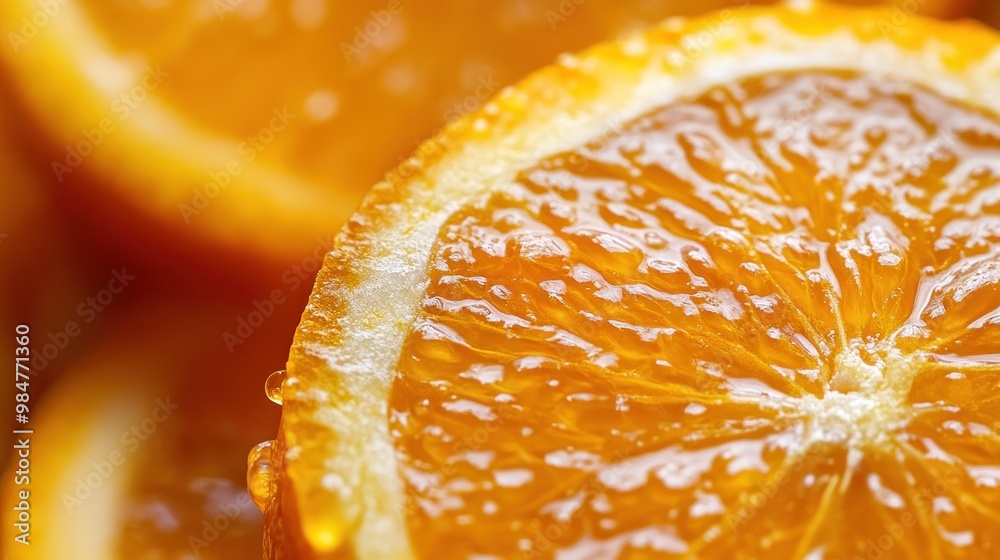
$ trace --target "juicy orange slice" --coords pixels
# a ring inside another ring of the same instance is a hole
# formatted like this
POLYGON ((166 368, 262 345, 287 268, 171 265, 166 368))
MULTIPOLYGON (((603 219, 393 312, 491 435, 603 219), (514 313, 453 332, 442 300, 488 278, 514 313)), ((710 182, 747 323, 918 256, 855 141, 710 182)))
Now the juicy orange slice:
MULTIPOLYGON (((404 1, 325 2, 310 0, 181 0, 132 3, 52 0, 12 0, 0 6, 5 40, 0 55, 21 100, 38 123, 49 147, 47 169, 65 192, 74 193, 97 226, 142 255, 205 247, 287 265, 312 251, 318 236, 329 232, 350 215, 365 190, 435 128, 482 105, 492 94, 567 49, 577 49, 633 26, 678 13, 745 4, 721 0, 692 4, 675 0, 651 5, 643 0, 609 3, 552 2, 513 0, 476 5, 457 0, 417 6, 404 1)), ((954 3, 926 0, 913 4, 920 12, 954 15, 963 10, 954 3)))
POLYGON ((975 399, 969 385, 998 390, 1000 361, 991 346, 1000 334, 997 262, 999 217, 982 216, 984 206, 999 208, 992 167, 982 163, 1000 156, 1000 120, 895 78, 823 69, 740 78, 643 114, 610 137, 545 159, 517 174, 512 186, 449 216, 431 253, 429 284, 401 351, 389 403, 389 428, 398 455, 415 555, 430 558, 459 540, 472 551, 497 557, 577 557, 846 558, 865 553, 890 530, 896 557, 921 558, 926 550, 948 558, 972 549, 983 557, 994 548, 991 485, 997 482, 995 406, 975 399), (788 126, 788 114, 804 114, 802 126, 788 126))
POLYGON ((265 500, 269 558, 986 558, 996 555, 1000 473, 995 403, 1000 381, 997 256, 1000 249, 1000 123, 995 85, 1000 77, 999 38, 977 25, 893 18, 893 10, 849 10, 805 1, 769 9, 722 12, 687 21, 676 20, 562 60, 502 94, 428 143, 434 155, 413 160, 419 174, 377 185, 342 234, 320 277, 296 337, 283 387, 283 426, 266 462, 276 474, 254 485, 265 500))

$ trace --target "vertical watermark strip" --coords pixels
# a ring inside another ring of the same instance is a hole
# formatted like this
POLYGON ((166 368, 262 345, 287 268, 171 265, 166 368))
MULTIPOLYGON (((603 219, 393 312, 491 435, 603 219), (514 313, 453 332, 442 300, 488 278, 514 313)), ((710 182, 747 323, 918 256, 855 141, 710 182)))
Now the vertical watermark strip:
POLYGON ((14 399, 15 403, 14 411, 16 426, 13 430, 13 456, 12 461, 16 462, 13 481, 14 485, 15 503, 12 516, 15 529, 14 542, 23 545, 30 545, 31 533, 31 493, 30 486, 31 464, 31 437, 34 431, 27 427, 30 421, 30 368, 29 364, 31 339, 29 325, 20 324, 15 327, 14 383, 15 387, 14 399))

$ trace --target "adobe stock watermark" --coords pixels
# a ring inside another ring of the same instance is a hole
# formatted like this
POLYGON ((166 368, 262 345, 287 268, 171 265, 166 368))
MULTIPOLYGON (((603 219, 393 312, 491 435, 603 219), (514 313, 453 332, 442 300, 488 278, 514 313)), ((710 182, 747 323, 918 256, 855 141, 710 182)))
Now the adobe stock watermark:
MULTIPOLYGON (((559 0, 557 4, 543 12, 551 31, 555 31, 563 24, 574 16, 580 7, 585 4, 588 0, 559 0)), ((719 35, 718 21, 714 21, 695 37, 695 45, 690 49, 704 48, 719 35), (705 31, 709 32, 706 38, 705 31)), ((720 11, 717 19, 727 23, 733 18, 732 10, 724 9, 720 11)), ((740 8, 745 8, 751 5, 751 0, 733 0, 732 4, 740 8)), ((689 47, 685 45, 685 51, 689 51, 689 47)))
MULTIPOLYGON (((497 407, 491 409, 488 416, 482 415, 475 420, 475 427, 468 433, 451 441, 449 456, 453 458, 467 458, 489 448, 488 444, 495 434, 506 426, 509 420, 517 411, 508 403, 498 403, 497 407)), ((414 494, 412 488, 401 509, 395 512, 400 520, 406 522, 409 517, 417 513, 421 507, 417 503, 420 497, 414 494)), ((451 460, 441 466, 440 473, 445 477, 452 477, 459 474, 458 460, 451 460)))
POLYGON ((963 471, 958 464, 953 463, 948 465, 942 476, 935 479, 931 485, 918 487, 911 497, 915 511, 904 509, 895 520, 883 524, 882 528, 884 532, 877 537, 866 542, 863 554, 859 553, 852 556, 851 560, 882 560, 903 540, 908 532, 919 524, 920 519, 934 517, 936 500, 947 495, 950 489, 961 484, 963 471))
POLYGON ((288 111, 287 106, 279 109, 273 109, 268 124, 249 136, 237 146, 237 157, 229 160, 222 168, 207 173, 209 180, 201 186, 192 189, 192 195, 189 202, 183 202, 178 205, 178 210, 185 224, 190 224, 192 219, 203 211, 244 171, 246 166, 252 162, 286 129, 296 116, 288 111))
POLYGON ((918 14, 928 0, 898 0, 892 4, 892 9, 890 14, 877 20, 876 25, 884 38, 889 38, 899 33, 904 27, 908 25, 912 17, 918 14))
POLYGON ((478 76, 477 82, 471 93, 455 103, 443 112, 443 117, 446 122, 450 122, 459 118, 476 110, 494 94, 500 87, 500 83, 494 79, 492 72, 478 76))
POLYGON ((786 110, 773 128, 770 138, 754 148, 756 158, 748 158, 743 160, 741 164, 741 171, 751 174, 766 172, 764 160, 780 156, 782 144, 792 139, 798 131, 804 128, 817 113, 830 101, 831 94, 824 83, 808 88, 800 103, 786 110))
POLYGON ((126 463, 130 455, 134 453, 157 432, 159 426, 171 418, 180 406, 171 402, 169 397, 156 399, 151 413, 137 423, 130 426, 120 434, 119 441, 120 447, 111 451, 102 459, 92 462, 89 471, 76 479, 76 485, 72 493, 63 493, 62 502, 68 513, 73 514, 109 479, 126 463))
POLYGON ((825 84, 810 87, 803 101, 783 114, 778 126, 774 128, 773 136, 764 147, 764 151, 772 154, 778 150, 778 145, 789 140, 813 118, 828 102, 831 96, 825 84))
MULTIPOLYGON (((354 27, 354 34, 350 42, 341 41, 340 49, 347 62, 352 62, 368 48, 377 42, 379 37, 389 28, 396 16, 404 11, 404 0, 390 0, 382 9, 369 11, 369 19, 362 24, 354 27)), ((409 2, 413 0, 405 0, 409 2)))
MULTIPOLYGON (((566 166, 570 169, 560 169, 554 176, 553 180, 556 185, 563 188, 572 187, 575 182, 579 180, 578 174, 583 172, 590 166, 590 159, 582 155, 578 151, 574 151, 565 158, 566 166)), ((590 140, 583 146, 586 151, 593 152, 599 152, 608 147, 614 140, 622 135, 624 129, 621 121, 617 117, 606 120, 599 134, 590 140)))
POLYGON ((20 53, 21 49, 42 32, 61 12, 63 7, 69 4, 70 0, 37 0, 38 9, 29 16, 23 17, 17 32, 11 31, 7 33, 8 40, 15 54, 20 53))
POLYGON ((246 0, 213 0, 212 5, 217 17, 221 21, 228 13, 236 11, 244 2, 246 0))
POLYGON ((551 30, 554 31, 563 23, 575 14, 578 8, 588 0, 560 0, 556 6, 545 11, 544 15, 551 30))
POLYGON ((249 312, 236 318, 235 328, 231 331, 227 330, 222 335, 222 339, 230 354, 235 353, 236 349, 250 339, 258 328, 262 326, 276 311, 282 305, 288 301, 288 295, 298 291, 303 287, 311 288, 316 274, 322 266, 325 256, 334 247, 334 236, 317 238, 317 244, 311 254, 283 272, 280 277, 282 287, 273 289, 265 298, 259 300, 255 299, 249 312))
POLYGON ((447 124, 475 111, 485 104, 501 86, 500 82, 494 79, 492 71, 481 75, 477 79, 476 85, 469 94, 454 103, 443 112, 442 116, 444 124, 432 131, 428 140, 422 142, 418 141, 416 147, 417 157, 409 156, 400 156, 397 161, 397 165, 385 175, 385 180, 393 185, 397 185, 414 176, 420 168, 417 160, 429 158, 439 152, 442 148, 436 138, 444 129, 447 124))
POLYGON ((942 158, 946 158, 958 148, 959 139, 951 128, 942 128, 919 152, 905 159, 902 165, 904 171, 913 175, 922 175, 933 162, 942 158))
MULTIPOLYGON (((511 426, 512 420, 525 413, 515 405, 504 401, 476 415, 477 420, 470 420, 475 427, 464 435, 451 441, 448 456, 459 459, 440 466, 440 473, 446 477, 461 476, 458 463, 465 462, 475 465, 479 461, 471 457, 491 448, 489 441, 500 431, 511 426)), ((529 560, 546 557, 557 541, 563 538, 585 512, 587 508, 577 508, 570 511, 557 512, 549 523, 531 527, 531 536, 519 543, 522 558, 529 560)), ((596 475, 580 488, 583 503, 617 486, 630 467, 626 463, 630 457, 622 451, 616 451, 603 465, 596 455, 583 452, 572 460, 590 460, 596 475)), ((404 506, 398 513, 404 520, 419 509, 418 500, 423 497, 411 489, 404 506)), ((522 435, 530 435, 522 429, 522 435)))
MULTIPOLYGON (((682 68, 687 67, 703 56, 708 49, 715 43, 724 32, 735 21, 736 13, 733 8, 726 8, 719 11, 695 33, 688 34, 681 40, 681 49, 670 52, 667 58, 675 67, 682 68)), ((739 11, 751 6, 750 0, 734 0, 733 3, 739 11)))
POLYGON ((735 506, 728 509, 722 523, 731 531, 734 532, 747 523, 776 495, 780 489, 795 479, 795 476, 801 472, 807 463, 801 457, 795 460, 791 468, 781 472, 776 476, 768 478, 757 486, 754 491, 741 494, 735 506))
POLYGON ((109 280, 105 286, 79 303, 75 309, 78 320, 68 320, 61 330, 48 333, 47 340, 34 355, 31 362, 31 369, 36 372, 42 372, 66 349, 75 338, 81 335, 83 331, 82 327, 92 323, 97 317, 101 313, 110 306, 117 297, 136 279, 135 275, 128 273, 126 267, 111 271, 109 280))
MULTIPOLYGON (((236 496, 224 501, 215 500, 214 511, 208 514, 202 523, 200 532, 195 534, 189 534, 187 540, 192 553, 195 557, 200 558, 204 550, 208 548, 223 536, 235 525, 241 521, 248 523, 255 521, 259 522, 261 514, 246 491, 241 489, 236 496)), ((199 483, 211 483, 203 480, 199 483)))
MULTIPOLYGON (((550 550, 568 531, 571 527, 587 509, 580 507, 560 515, 556 515, 554 520, 543 527, 533 527, 534 534, 530 540, 530 546, 522 548, 522 559, 531 560, 542 557, 547 557, 550 550)), ((582 496, 582 502, 586 503, 595 497, 605 493, 617 484, 626 469, 625 464, 629 456, 621 451, 616 451, 608 461, 608 465, 601 468, 596 476, 592 477, 580 488, 579 492, 582 496)))
POLYGON ((127 120, 133 112, 152 92, 158 88, 169 74, 158 66, 154 67, 147 66, 140 82, 114 99, 109 106, 110 115, 100 119, 93 128, 81 129, 81 139, 74 144, 65 146, 66 154, 62 161, 54 160, 50 165, 58 181, 62 182, 67 174, 71 173, 101 146, 108 136, 114 133, 120 124, 127 120))

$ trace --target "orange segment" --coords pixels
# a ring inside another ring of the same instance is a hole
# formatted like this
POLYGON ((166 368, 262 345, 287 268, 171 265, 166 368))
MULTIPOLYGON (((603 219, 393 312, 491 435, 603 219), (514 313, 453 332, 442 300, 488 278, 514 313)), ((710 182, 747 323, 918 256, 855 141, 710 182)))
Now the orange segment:
POLYGON ((981 27, 911 18, 892 35, 879 28, 893 10, 846 10, 808 1, 779 7, 676 21, 561 59, 447 129, 412 162, 421 172, 406 180, 378 184, 337 240, 296 336, 283 389, 283 420, 270 460, 276 476, 262 482, 268 558, 855 558, 987 558, 994 554, 996 438, 990 418, 1000 363, 989 342, 997 339, 994 193, 1000 142, 995 92, 999 39, 981 27), (714 29, 699 58, 685 58, 681 47, 714 29))
MULTIPOLYGON (((893 516, 925 514, 928 522, 909 554, 931 547, 948 553, 991 550, 990 517, 963 496, 995 502, 988 489, 951 488, 947 499, 965 543, 956 547, 941 514, 922 513, 907 494, 953 461, 956 475, 998 467, 989 454, 993 423, 970 394, 944 402, 910 398, 917 373, 942 375, 928 333, 999 340, 993 267, 1000 238, 985 238, 980 246, 953 243, 951 230, 988 232, 1000 225, 1000 215, 983 212, 983 200, 995 195, 992 164, 1000 155, 1000 126, 996 118, 903 82, 854 74, 804 71, 747 78, 645 114, 599 142, 551 157, 520 173, 512 187, 452 214, 439 234, 420 315, 404 343, 390 399, 390 424, 409 498, 409 526, 417 557, 433 557, 461 542, 456 558, 472 552, 499 557, 574 557, 601 551, 601 557, 808 557, 847 558, 862 551, 893 516), (747 496, 770 485, 777 505, 744 519, 736 517, 747 496), (949 322, 936 324, 919 309, 923 292, 949 322), (963 453, 937 457, 920 441, 963 453), (934 253, 935 244, 953 247, 953 260, 934 253)), ((949 367, 996 386, 1000 363, 955 358, 949 367)))

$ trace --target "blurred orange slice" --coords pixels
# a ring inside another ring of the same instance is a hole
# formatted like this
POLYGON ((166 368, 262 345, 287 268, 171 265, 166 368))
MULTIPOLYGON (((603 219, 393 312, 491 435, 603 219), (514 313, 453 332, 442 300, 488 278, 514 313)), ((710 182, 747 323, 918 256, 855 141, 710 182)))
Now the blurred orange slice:
MULTIPOLYGON (((137 455, 169 418, 178 418, 161 382, 166 377, 155 373, 161 366, 152 365, 150 349, 132 337, 118 339, 120 345, 97 347, 72 369, 43 400, 35 390, 29 391, 29 424, 16 426, 33 433, 12 435, 19 445, 12 461, 6 465, 3 482, 3 508, 10 513, 18 505, 18 524, 4 522, 2 548, 5 557, 28 560, 45 560, 70 556, 84 560, 116 558, 119 539, 119 521, 125 514, 128 501, 128 483, 137 473, 137 455), (28 545, 15 541, 16 536, 26 540, 28 545), (19 464, 22 452, 27 463, 19 464)), ((35 351, 44 333, 31 332, 32 342, 28 347, 35 351)), ((145 336, 156 333, 147 330, 145 336)))
POLYGON ((995 555, 1000 481, 998 436, 1000 195, 999 37, 979 26, 895 16, 896 10, 849 10, 809 1, 779 7, 720 12, 689 20, 676 20, 559 60, 423 144, 412 177, 378 183, 338 239, 298 330, 283 387, 283 425, 267 460, 274 473, 254 485, 266 505, 267 558, 987 558, 995 555))
MULTIPOLYGON (((259 390, 269 371, 281 367, 289 336, 297 318, 296 302, 275 310, 253 333, 252 343, 229 350, 220 334, 232 329, 233 317, 244 310, 238 302, 217 299, 210 303, 159 298, 143 291, 139 305, 111 310, 113 328, 100 333, 81 358, 73 362, 43 396, 36 384, 50 372, 34 372, 30 388, 30 423, 16 428, 34 431, 14 438, 30 438, 28 479, 16 479, 20 449, 14 449, 13 461, 6 463, 0 498, 5 511, 13 512, 22 490, 29 491, 30 546, 19 545, 13 538, 21 532, 5 514, 1 550, 5 558, 21 560, 197 557, 206 560, 261 557, 261 514, 251 500, 245 485, 245 454, 277 419, 277 408, 259 390)), ((30 332, 32 354, 45 343, 45 332, 30 332)))
MULTIPOLYGON (((29 109, 49 146, 49 170, 62 187, 71 185, 77 212, 140 254, 209 249, 285 265, 311 252, 318 236, 329 233, 351 214, 364 191, 438 126, 477 108, 502 87, 566 50, 577 49, 644 22, 716 7, 742 8, 748 3, 717 0, 695 6, 680 1, 595 3, 507 0, 500 2, 412 4, 405 0, 326 3, 312 0, 187 0, 132 3, 52 0, 11 0, 0 7, 4 38, 2 58, 22 103, 29 109)), ((962 11, 954 2, 914 2, 916 10, 953 15, 962 11)))

